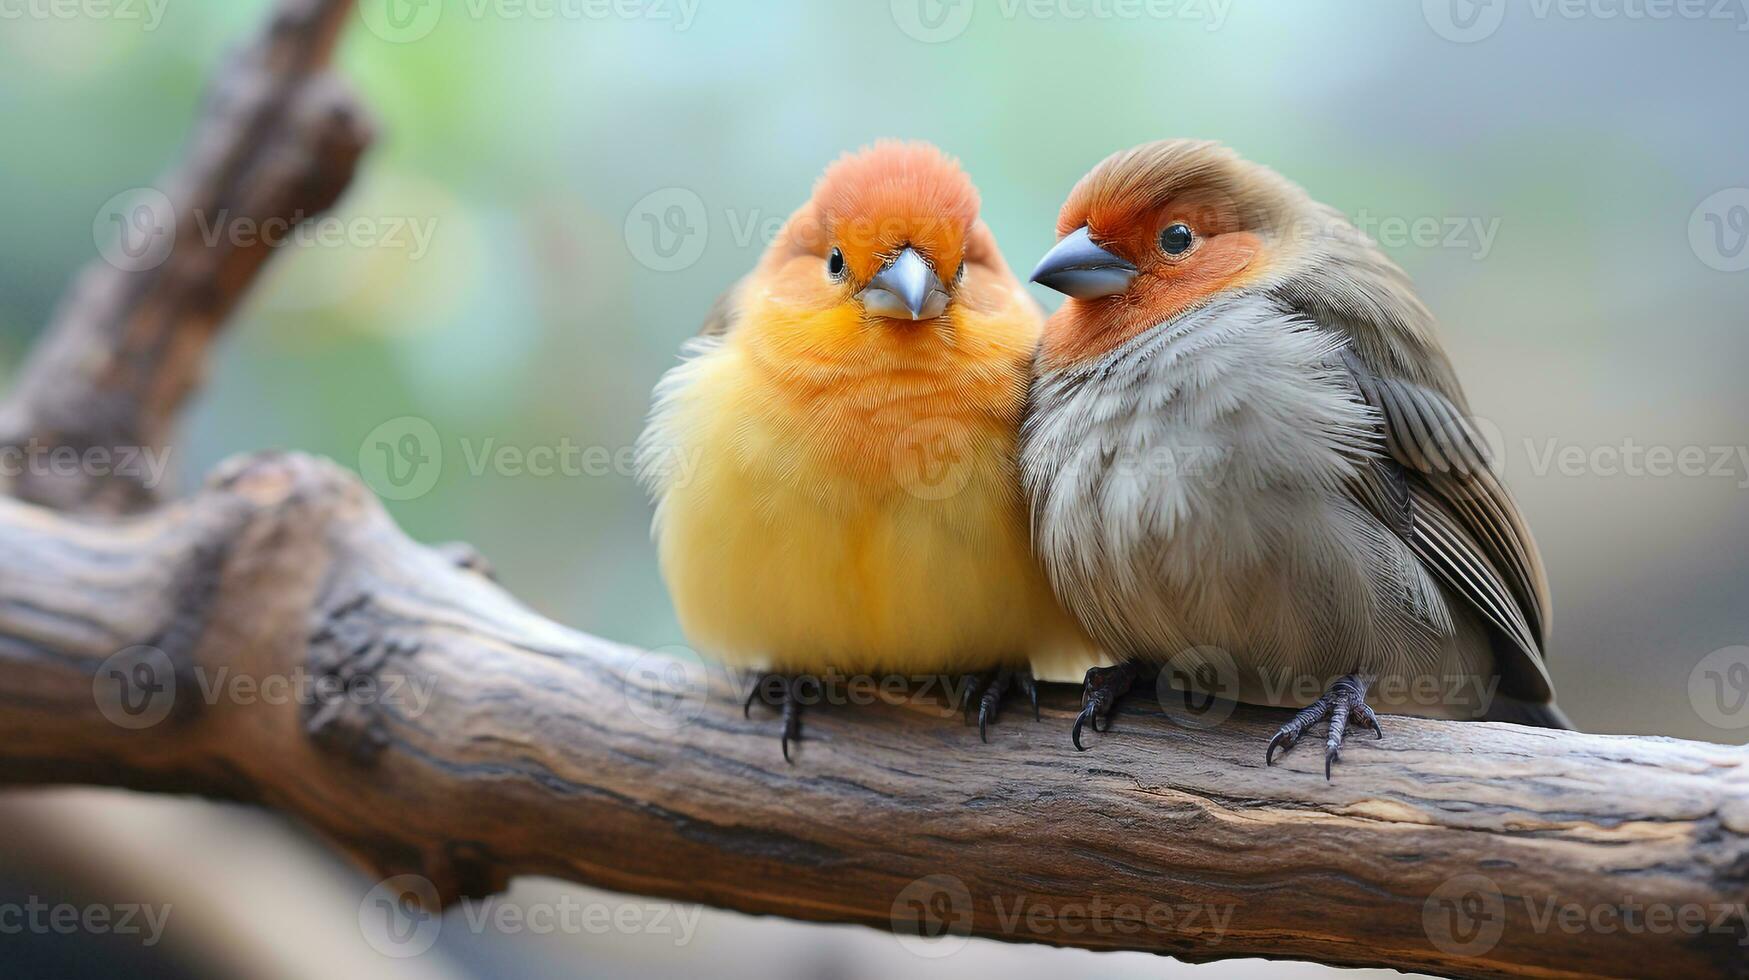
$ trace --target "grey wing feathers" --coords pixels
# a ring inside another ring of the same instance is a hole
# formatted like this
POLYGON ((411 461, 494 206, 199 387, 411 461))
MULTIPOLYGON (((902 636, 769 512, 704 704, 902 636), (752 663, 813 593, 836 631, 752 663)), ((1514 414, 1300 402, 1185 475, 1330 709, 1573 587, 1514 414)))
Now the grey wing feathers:
POLYGON ((1489 447, 1449 397, 1425 385, 1377 374, 1351 351, 1344 355, 1362 396, 1381 413, 1387 458, 1374 462, 1355 493, 1365 505, 1401 535, 1416 554, 1447 586, 1470 603, 1507 641, 1501 664, 1504 692, 1533 701, 1547 701, 1553 694, 1542 656, 1549 619, 1548 589, 1538 552, 1516 504, 1491 467, 1489 447))

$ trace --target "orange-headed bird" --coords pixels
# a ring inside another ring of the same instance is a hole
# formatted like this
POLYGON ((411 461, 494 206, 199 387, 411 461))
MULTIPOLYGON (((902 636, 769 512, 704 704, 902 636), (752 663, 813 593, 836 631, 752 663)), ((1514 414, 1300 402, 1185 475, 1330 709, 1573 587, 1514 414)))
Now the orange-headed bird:
POLYGON ((1033 555, 1018 473, 1017 440, 1042 313, 1010 271, 979 214, 979 195, 958 163, 928 144, 887 142, 837 160, 771 244, 755 270, 723 296, 683 361, 661 379, 640 448, 641 473, 656 502, 655 533, 663 573, 690 643, 731 665, 769 672, 754 692, 782 704, 784 755, 800 732, 800 683, 823 674, 979 675, 965 691, 979 700, 981 729, 1012 683, 1036 697, 1028 663, 1057 656, 1086 660, 1087 641, 1053 596, 1033 555))

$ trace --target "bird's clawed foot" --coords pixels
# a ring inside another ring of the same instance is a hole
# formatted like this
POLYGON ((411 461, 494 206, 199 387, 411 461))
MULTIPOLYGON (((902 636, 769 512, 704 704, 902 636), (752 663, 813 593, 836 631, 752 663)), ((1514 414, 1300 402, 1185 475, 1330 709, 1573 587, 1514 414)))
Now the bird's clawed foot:
POLYGON ((744 717, 750 717, 751 705, 757 700, 781 712, 783 726, 781 738, 782 751, 786 762, 793 762, 790 749, 791 742, 801 742, 801 717, 802 705, 809 695, 806 690, 807 685, 814 685, 814 696, 818 697, 820 681, 811 675, 789 675, 766 673, 758 677, 744 703, 744 717))
POLYGON ((962 681, 961 708, 969 715, 975 705, 980 736, 987 743, 987 724, 997 718, 1004 697, 1011 688, 1017 689, 1029 697, 1036 721, 1040 718, 1037 686, 1030 669, 1026 667, 1015 669, 1004 667, 983 675, 969 675, 962 681))
POLYGON ((1104 719, 1109 730, 1109 715, 1117 703, 1130 689, 1139 673, 1139 667, 1132 661, 1109 667, 1096 667, 1088 670, 1084 678, 1083 707, 1072 728, 1072 740, 1077 750, 1086 750, 1081 741, 1081 733, 1084 725, 1090 723, 1095 732, 1101 732, 1100 723, 1104 719))
POLYGON ((1351 719, 1364 727, 1372 728, 1378 738, 1383 739, 1382 729, 1373 710, 1365 701, 1369 680, 1361 675, 1349 675, 1335 680, 1323 696, 1299 712, 1271 738, 1266 751, 1266 765, 1272 765, 1274 752, 1280 747, 1286 754, 1310 726, 1328 718, 1328 732, 1325 757, 1326 779, 1331 778, 1333 764, 1339 757, 1347 726, 1351 719))

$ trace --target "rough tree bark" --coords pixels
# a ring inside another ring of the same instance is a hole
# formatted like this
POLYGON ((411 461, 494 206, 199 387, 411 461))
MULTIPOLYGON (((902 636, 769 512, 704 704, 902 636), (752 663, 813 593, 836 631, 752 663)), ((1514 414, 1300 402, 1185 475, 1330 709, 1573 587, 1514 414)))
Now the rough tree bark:
POLYGON ((15 783, 88 782, 254 801, 303 818, 381 874, 423 874, 446 900, 499 889, 512 874, 548 874, 624 891, 812 920, 904 928, 920 907, 975 935, 1206 958, 1257 954, 1460 974, 1729 975, 1744 970, 1742 905, 1749 890, 1749 766, 1741 749, 1658 739, 1565 734, 1509 726, 1390 719, 1387 740, 1354 744, 1331 783, 1314 751, 1265 768, 1260 748, 1283 713, 1245 709, 1208 731, 1176 726, 1147 708, 1132 709, 1086 754, 1068 747, 1073 691, 1051 692, 1042 725, 1012 711, 986 746, 932 695, 813 711, 797 765, 782 762, 770 717, 742 718, 739 690, 722 676, 575 633, 528 612, 491 582, 406 539, 359 482, 328 462, 271 454, 226 465, 195 498, 118 526, 0 502, 0 779, 15 783), (1589 925, 1597 910, 1698 909, 1703 925, 1664 933, 1589 925), (315 684, 305 697, 273 694, 280 680, 315 684), (1569 932, 1566 908, 1582 909, 1589 923, 1569 932))
MULTIPOLYGON (((1388 739, 1352 745, 1334 782, 1324 781, 1319 753, 1302 751, 1267 769, 1260 747, 1284 713, 1244 708, 1209 730, 1177 726, 1144 702, 1120 714, 1113 734, 1082 755, 1066 743, 1074 692, 1047 691, 1043 725, 1010 711, 986 746, 934 697, 910 692, 893 703, 813 710, 797 765, 783 764, 769 717, 742 718, 738 688, 725 676, 573 632, 529 611, 484 577, 406 539, 360 482, 331 464, 296 455, 258 455, 224 465, 192 499, 148 509, 149 489, 98 478, 16 486, 22 500, 0 500, 0 783, 90 783, 258 802, 308 822, 376 873, 424 875, 440 902, 491 892, 517 874, 549 874, 618 890, 817 921, 1108 949, 1150 950, 1194 960, 1263 955, 1464 975, 1749 975, 1749 755, 1740 747, 1390 718, 1388 739)), ((9 438, 75 446, 160 444, 197 377, 208 345, 266 254, 197 248, 181 242, 158 272, 86 275, 3 412, 9 438)), ((248 97, 220 97, 194 148, 184 200, 253 202, 266 214, 332 201, 364 142, 358 116, 321 68, 345 3, 288 0, 265 37, 218 84, 250 88, 248 97)))

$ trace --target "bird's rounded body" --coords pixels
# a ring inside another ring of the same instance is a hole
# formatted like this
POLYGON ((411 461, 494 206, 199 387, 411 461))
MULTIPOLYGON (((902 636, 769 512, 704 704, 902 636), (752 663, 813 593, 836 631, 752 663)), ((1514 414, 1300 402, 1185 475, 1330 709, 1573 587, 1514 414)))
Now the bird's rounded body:
POLYGON ((1112 654, 1170 664, 1179 673, 1217 678, 1219 691, 1246 702, 1298 706, 1315 701, 1333 679, 1358 671, 1374 678, 1375 705, 1397 712, 1469 718, 1488 694, 1494 659, 1482 624, 1417 561, 1407 545, 1343 492, 1376 457, 1377 415, 1359 398, 1339 356, 1342 340, 1263 299, 1215 304, 1143 333, 1109 353, 1038 379, 1024 458, 1026 478, 1034 493, 1037 546, 1069 607, 1112 654))
POLYGON ((729 326, 693 341, 689 358, 663 378, 640 449, 645 477, 657 501, 656 536, 664 576, 688 640, 702 652, 732 664, 783 672, 969 673, 1063 655, 1085 659, 1088 641, 1054 597, 1030 548, 1026 507, 1019 483, 1017 441, 1042 314, 1001 260, 987 229, 975 220, 975 196, 956 167, 929 148, 889 144, 836 165, 756 270, 724 300, 729 326), (937 278, 935 299, 914 298, 916 319, 893 319, 893 295, 859 302, 879 288, 862 284, 907 263, 937 278))
MULTIPOLYGON (((697 646, 728 662, 788 671, 826 668, 912 672, 983 670, 1076 639, 1030 552, 1014 454, 1031 343, 1025 330, 994 327, 982 337, 962 328, 951 345, 925 326, 914 334, 869 336, 866 360, 851 374, 828 368, 800 372, 782 340, 748 332, 708 343, 666 380, 653 435, 689 461, 689 479, 669 486, 661 499, 658 538, 661 563, 684 630, 697 646)), ((845 323, 846 338, 862 333, 857 324, 845 323)), ((747 315, 768 316, 755 300, 747 315)))

